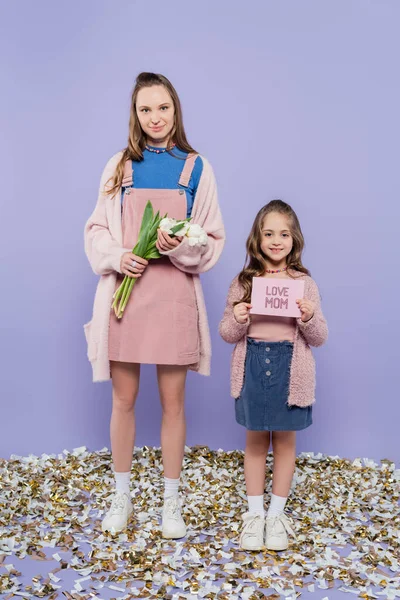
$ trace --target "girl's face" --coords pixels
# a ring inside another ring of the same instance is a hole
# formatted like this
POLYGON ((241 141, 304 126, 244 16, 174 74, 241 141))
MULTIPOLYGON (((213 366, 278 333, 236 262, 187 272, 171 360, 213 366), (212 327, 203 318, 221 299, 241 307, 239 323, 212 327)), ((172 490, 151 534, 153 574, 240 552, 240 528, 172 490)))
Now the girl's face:
POLYGON ((281 268, 286 266, 286 260, 292 249, 293 245, 293 240, 290 229, 290 221, 288 217, 277 212, 273 212, 266 215, 262 224, 261 241, 260 247, 263 253, 267 258, 267 264, 270 263, 273 268, 281 268))
POLYGON ((165 87, 161 85, 154 85, 154 86, 142 88, 137 94, 136 105, 136 111, 138 119, 143 131, 147 138, 147 144, 162 147, 167 145, 169 137, 174 125, 175 108, 171 96, 165 87))

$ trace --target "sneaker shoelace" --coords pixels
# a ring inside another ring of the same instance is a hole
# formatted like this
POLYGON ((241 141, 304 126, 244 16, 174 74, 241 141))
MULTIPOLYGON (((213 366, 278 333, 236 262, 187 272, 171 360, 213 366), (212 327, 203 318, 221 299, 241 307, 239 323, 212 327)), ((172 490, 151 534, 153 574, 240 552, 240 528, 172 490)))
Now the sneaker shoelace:
POLYGON ((275 527, 276 527, 278 523, 281 523, 288 534, 289 534, 293 537, 296 538, 295 534, 292 527, 293 523, 286 515, 282 514, 277 516, 267 519, 271 524, 271 534, 274 534, 275 527))
POLYGON ((243 532, 243 533, 255 536, 259 533, 259 521, 262 517, 258 515, 255 515, 245 520, 245 528, 243 532))
POLYGON ((115 494, 115 495, 112 501, 110 509, 110 514, 113 515, 118 515, 122 514, 123 511, 125 506, 125 501, 124 494, 119 493, 121 494, 115 494))
POLYGON ((167 514, 167 517, 176 520, 180 519, 181 516, 179 503, 177 499, 175 498, 167 498, 165 502, 165 510, 167 514))

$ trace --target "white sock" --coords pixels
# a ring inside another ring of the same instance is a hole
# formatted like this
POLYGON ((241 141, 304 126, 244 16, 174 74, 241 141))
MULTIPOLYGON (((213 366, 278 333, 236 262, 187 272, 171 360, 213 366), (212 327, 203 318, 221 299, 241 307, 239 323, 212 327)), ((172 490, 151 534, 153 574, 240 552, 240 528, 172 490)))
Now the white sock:
POLYGON ((282 497, 272 494, 270 503, 269 508, 267 514, 267 518, 278 516, 283 513, 287 501, 287 497, 282 497))
POLYGON ((173 497, 178 497, 178 492, 180 480, 180 478, 176 479, 172 479, 170 478, 164 477, 164 501, 166 498, 173 497))
POLYGON ((260 514, 263 518, 265 514, 264 507, 264 495, 259 495, 257 496, 247 496, 248 504, 248 509, 249 513, 256 514, 260 514))
POLYGON ((124 493, 130 498, 130 477, 131 473, 129 472, 114 472, 116 491, 124 493))

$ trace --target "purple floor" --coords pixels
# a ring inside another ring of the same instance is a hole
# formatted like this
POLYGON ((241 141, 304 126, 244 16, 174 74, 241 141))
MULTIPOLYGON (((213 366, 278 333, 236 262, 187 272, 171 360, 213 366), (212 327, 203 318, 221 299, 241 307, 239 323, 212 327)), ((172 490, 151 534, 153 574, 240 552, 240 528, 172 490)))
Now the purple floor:
MULTIPOLYGON (((177 600, 204 598, 254 600, 265 597, 330 599, 349 593, 366 598, 400 598, 399 537, 399 473, 392 462, 384 461, 379 465, 367 460, 346 461, 337 457, 303 454, 298 457, 295 476, 287 510, 293 520, 296 537, 285 552, 245 553, 237 548, 242 513, 246 510, 242 452, 217 452, 203 447, 186 450, 182 491, 188 534, 181 542, 161 539, 159 521, 162 498, 160 450, 150 448, 136 449, 132 475, 133 500, 135 511, 127 532, 116 536, 102 535, 101 524, 113 483, 108 450, 92 453, 80 449, 57 456, 17 457, 0 461, 0 597, 85 598, 161 598, 177 600)), ((272 458, 267 459, 267 500, 270 492, 272 458)))

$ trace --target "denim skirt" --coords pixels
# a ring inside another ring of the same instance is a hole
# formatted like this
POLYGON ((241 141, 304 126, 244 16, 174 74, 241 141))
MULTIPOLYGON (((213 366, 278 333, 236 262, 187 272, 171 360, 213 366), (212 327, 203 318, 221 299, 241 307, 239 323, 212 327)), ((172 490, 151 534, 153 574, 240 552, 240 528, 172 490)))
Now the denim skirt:
POLYGON ((248 337, 245 364, 244 381, 240 396, 235 401, 236 421, 250 430, 259 431, 296 431, 304 429, 312 424, 312 406, 304 407, 291 406, 287 404, 289 391, 291 362, 293 353, 293 342, 272 342, 256 341, 248 337))

